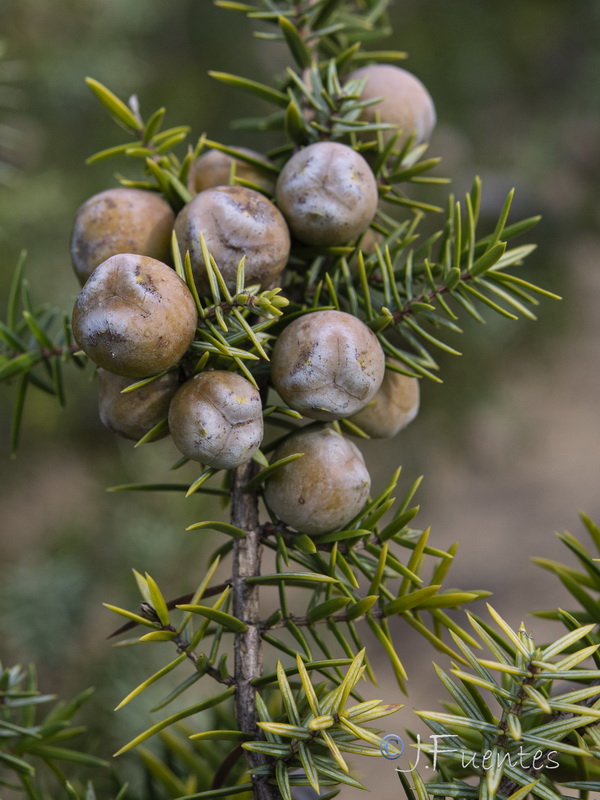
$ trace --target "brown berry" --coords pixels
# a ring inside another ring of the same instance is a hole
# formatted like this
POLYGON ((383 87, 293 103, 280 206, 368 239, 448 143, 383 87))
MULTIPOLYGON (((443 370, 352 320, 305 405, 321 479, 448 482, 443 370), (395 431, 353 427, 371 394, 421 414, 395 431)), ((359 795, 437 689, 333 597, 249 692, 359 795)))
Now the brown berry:
MULTIPOLYGON (((274 192, 275 179, 271 170, 266 170, 218 150, 210 150, 199 157, 191 166, 188 176, 188 189, 194 194, 219 186, 230 185, 231 166, 235 162, 235 173, 236 177, 253 183, 270 193, 274 192)), ((269 165, 273 166, 266 158, 259 153, 244 147, 237 147, 239 152, 260 160, 269 165)))
POLYGON ((290 436, 275 450, 272 461, 276 461, 296 453, 303 453, 302 457, 283 466, 267 479, 264 490, 265 501, 278 518, 300 532, 315 535, 343 528, 361 511, 367 501, 370 489, 370 477, 361 453, 353 443, 330 428, 311 426, 290 436))
POLYGON ((169 426, 174 443, 184 455, 209 467, 224 469, 234 468, 250 459, 259 447, 263 436, 262 406, 259 392, 249 381, 237 374, 224 371, 210 371, 197 374, 180 388, 171 402, 169 413, 169 426))
POLYGON ((369 403, 381 385, 385 370, 385 356, 377 338, 365 324, 351 314, 331 310, 310 313, 299 317, 287 326, 277 340, 271 358, 271 375, 273 386, 288 405, 308 417, 320 420, 334 420, 352 415, 369 403))
MULTIPOLYGON (((349 75, 347 80, 368 79, 361 97, 362 101, 382 98, 380 101, 364 108, 361 113, 361 119, 370 123, 378 121, 393 124, 400 133, 398 144, 402 145, 410 135, 415 134, 415 144, 428 141, 435 126, 436 114, 432 99, 422 82, 411 73, 394 65, 379 64, 360 68, 349 75)), ((387 143, 396 130, 383 131, 383 138, 387 143)))
MULTIPOLYGON (((98 369, 99 387, 99 415, 103 425, 115 434, 137 441, 167 416, 170 402, 179 385, 177 374, 173 372, 168 373, 137 389, 123 394, 122 391, 132 384, 132 378, 116 375, 103 369, 98 369)), ((166 429, 157 439, 167 435, 166 429)))
MULTIPOLYGON (((419 409, 419 382, 416 378, 402 374, 387 368, 380 388, 370 403, 351 417, 350 421, 354 423, 372 438, 386 438, 393 437, 416 417, 419 409)), ((394 361, 396 365, 400 362, 394 361)))
POLYGON ((352 148, 336 142, 319 142, 308 146, 293 155, 281 171, 276 187, 276 200, 294 235, 302 243, 317 246, 330 246, 346 244, 366 230, 374 217, 378 203, 378 191, 376 179, 366 160, 352 148))
POLYGON ((197 310, 192 296, 186 285, 170 267, 151 258, 132 254, 120 254, 111 257, 96 268, 76 300, 72 320, 73 333, 77 343, 94 363, 116 374, 132 377, 150 376, 171 368, 180 360, 194 339, 197 322, 197 310))
POLYGON ((71 253, 74 270, 83 285, 97 266, 111 256, 122 253, 140 254, 162 261, 169 261, 171 238, 175 216, 169 204, 156 193, 125 187, 106 190, 89 198, 77 212, 71 239, 71 253))
POLYGON ((189 250, 195 279, 200 292, 206 295, 211 291, 201 248, 200 235, 204 234, 208 250, 213 256, 229 288, 234 290, 239 261, 245 255, 245 272, 246 284, 258 284, 267 289, 276 282, 287 263, 290 249, 290 240, 288 228, 279 210, 259 192, 239 186, 223 186, 203 191, 184 207, 176 219, 175 228, 182 255, 189 250))

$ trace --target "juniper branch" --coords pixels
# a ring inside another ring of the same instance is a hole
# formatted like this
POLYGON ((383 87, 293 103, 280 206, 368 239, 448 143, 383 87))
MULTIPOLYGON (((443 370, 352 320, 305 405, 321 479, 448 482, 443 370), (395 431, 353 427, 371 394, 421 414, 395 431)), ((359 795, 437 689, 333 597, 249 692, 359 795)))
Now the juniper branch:
MULTIPOLYGON (((415 316, 419 313, 415 308, 419 309, 419 304, 429 304, 439 296, 452 292, 446 285, 439 285, 429 291, 424 291, 417 296, 409 299, 402 308, 392 313, 392 319, 395 324, 399 323, 407 317, 415 316)), ((475 280, 474 276, 470 274, 468 270, 464 270, 460 275, 459 283, 471 281, 475 280)))
MULTIPOLYGON (((203 654, 199 654, 189 648, 191 643, 179 634, 172 640, 176 646, 178 655, 185 654, 197 670, 207 674, 218 682, 228 686, 235 686, 235 679, 231 676, 222 677, 218 670, 207 663, 202 662, 209 662, 203 654)), ((154 609, 150 604, 143 602, 141 606, 142 615, 154 622, 160 622, 159 618, 154 609)), ((177 632, 176 627, 170 625, 161 625, 160 630, 171 632, 177 632)))
POLYGON ((48 348, 40 347, 23 350, 14 350, 7 354, 7 358, 13 359, 26 354, 34 354, 39 355, 42 361, 47 361, 55 358, 59 358, 65 356, 65 354, 74 355, 81 352, 81 347, 75 343, 68 346, 57 346, 52 349, 48 348))
POLYGON ((279 628, 285 628, 288 622, 292 622, 299 627, 305 627, 319 624, 328 623, 338 624, 352 621, 357 622, 372 617, 380 619, 385 617, 383 609, 371 609, 369 612, 356 617, 351 616, 345 612, 341 612, 324 618, 312 621, 307 616, 299 617, 292 615, 284 617, 269 625, 264 622, 261 626, 261 632, 264 632, 279 628))
MULTIPOLYGON (((551 754, 555 751, 547 750, 542 755, 534 769, 533 763, 524 769, 526 773, 534 777, 544 770, 544 768, 548 765, 551 754)), ((511 779, 504 775, 501 781, 498 790, 499 794, 508 797, 522 787, 511 779)), ((574 712, 560 712, 552 716, 551 720, 556 722, 574 718, 576 716, 574 712)), ((597 701, 597 697, 593 696, 580 701, 577 705, 588 708, 594 705, 597 701)), ((586 724, 582 726, 582 730, 599 724, 598 720, 586 724)), ((592 686, 600 686, 600 680, 592 680, 589 685, 592 686)))
MULTIPOLYGON (((233 600, 233 614, 247 625, 247 630, 235 635, 235 667, 234 672, 237 689, 235 697, 236 720, 241 731, 257 736, 259 732, 255 693, 252 680, 262 675, 262 645, 260 632, 259 587, 249 583, 244 579, 259 575, 262 550, 258 512, 258 495, 244 490, 247 483, 256 474, 257 466, 252 460, 237 468, 232 475, 231 499, 232 503, 231 523, 246 532, 246 538, 235 540, 234 545, 232 576, 233 600)), ((253 778, 256 800, 276 800, 278 793, 263 777, 253 778)), ((267 758, 262 754, 247 751, 246 757, 250 770, 267 763, 267 758)))
MULTIPOLYGON (((178 605, 190 603, 194 596, 193 591, 180 596, 167 602, 167 610, 174 610, 178 605)), ((231 584, 231 580, 227 580, 222 583, 208 588, 203 592, 203 598, 219 595, 231 584)), ((135 621, 129 621, 107 636, 107 638, 112 638, 135 628, 139 623, 135 621)))
POLYGON ((532 685, 535 681, 535 676, 538 672, 538 668, 530 662, 525 668, 530 674, 522 680, 521 685, 514 702, 511 707, 503 712, 499 726, 500 732, 497 738, 495 744, 500 747, 506 748, 508 744, 508 740, 506 736, 508 729, 508 723, 507 721, 509 714, 517 717, 521 715, 523 711, 523 707, 527 697, 525 686, 532 685))

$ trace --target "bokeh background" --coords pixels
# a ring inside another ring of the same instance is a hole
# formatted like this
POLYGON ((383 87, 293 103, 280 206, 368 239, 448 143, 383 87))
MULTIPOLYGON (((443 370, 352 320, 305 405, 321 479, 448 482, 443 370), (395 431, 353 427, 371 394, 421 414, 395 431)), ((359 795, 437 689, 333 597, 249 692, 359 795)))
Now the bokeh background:
MULTIPOLYGON (((578 509, 600 520, 600 315, 600 5, 594 0, 507 0, 493 4, 470 0, 399 0, 391 7, 396 33, 385 45, 409 51, 407 67, 425 81, 436 103, 439 121, 429 152, 443 157, 443 173, 453 179, 452 191, 461 196, 478 173, 483 179, 484 219, 493 220, 511 186, 518 188, 512 219, 541 213, 544 219, 528 236, 539 245, 524 274, 565 298, 541 303, 538 322, 512 322, 489 315, 486 327, 465 323, 465 335, 454 342, 464 356, 441 358, 443 385, 424 385, 420 417, 393 441, 363 445, 377 487, 382 487, 394 466, 403 465, 402 489, 422 474, 420 525, 431 525, 434 545, 462 544, 448 584, 494 591, 494 605, 516 626, 523 619, 537 637, 549 636, 553 626, 527 616, 531 610, 557 605, 565 599, 555 579, 530 563, 531 555, 568 559, 552 532, 566 528, 579 534, 578 509)), ((8 458, 12 389, 0 392, 0 660, 6 663, 37 661, 42 689, 69 695, 94 683, 98 690, 87 714, 93 746, 106 755, 146 724, 148 703, 142 700, 114 716, 111 708, 160 661, 140 649, 113 650, 104 639, 116 624, 101 602, 135 607, 137 600, 130 567, 151 572, 170 597, 190 590, 201 577, 208 549, 218 544, 217 534, 185 534, 185 526, 220 509, 179 495, 106 494, 105 487, 131 481, 170 480, 166 467, 178 457, 169 440, 138 451, 111 436, 98 423, 94 382, 80 374, 68 376, 66 411, 41 394, 30 394, 18 458, 8 458)), ((144 114, 166 104, 169 124, 191 124, 194 138, 204 131, 224 142, 262 149, 273 142, 229 130, 231 118, 257 114, 257 102, 210 80, 207 69, 230 71, 266 81, 285 66, 283 49, 252 38, 245 18, 215 8, 209 0, 0 0, 0 35, 7 47, 13 90, 0 85, 0 123, 14 130, 2 139, 0 154, 16 167, 0 191, 0 292, 2 307, 19 250, 28 249, 27 272, 35 299, 69 309, 79 289, 69 264, 68 243, 74 211, 89 195, 116 184, 114 172, 128 167, 117 161, 84 167, 85 156, 121 141, 121 134, 85 88, 84 76, 91 75, 125 98, 136 92, 144 114)), ((381 686, 369 694, 408 704, 389 731, 416 726, 411 709, 434 705, 442 694, 434 680, 431 658, 442 658, 399 626, 397 633, 409 673, 410 697, 402 699, 380 658, 381 686)), ((377 794, 384 800, 401 796, 392 763, 377 763, 377 794)), ((134 757, 122 769, 135 779, 134 757)), ((370 765, 360 765, 367 782, 370 765)))

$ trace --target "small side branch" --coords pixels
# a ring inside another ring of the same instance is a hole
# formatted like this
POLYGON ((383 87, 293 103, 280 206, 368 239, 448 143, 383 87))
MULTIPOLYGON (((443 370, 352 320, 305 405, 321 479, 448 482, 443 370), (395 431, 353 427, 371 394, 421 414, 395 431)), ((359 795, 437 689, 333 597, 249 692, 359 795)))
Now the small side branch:
MULTIPOLYGON (((549 763, 553 754, 556 755, 556 751, 550 750, 542 752, 539 762, 536 766, 530 765, 525 771, 535 780, 539 775, 549 763)), ((519 789, 521 786, 506 775, 501 780, 498 792, 507 797, 519 789)), ((552 721, 556 722, 571 719, 576 715, 572 712, 560 712, 552 716, 552 721)), ((577 704, 583 707, 592 707, 597 701, 597 697, 594 696, 581 701, 577 704)), ((588 728, 598 724, 597 720, 582 727, 588 728)), ((594 679, 589 686, 600 685, 600 681, 594 679)))
POLYGON ((279 620, 269 625, 262 624, 261 629, 262 633, 279 628, 285 628, 290 621, 297 627, 306 627, 328 623, 332 623, 336 625, 347 622, 358 622, 367 619, 367 617, 372 617, 376 619, 380 619, 386 617, 382 608, 375 608, 366 613, 356 617, 351 616, 347 613, 343 612, 320 619, 311 621, 307 616, 298 616, 290 615, 279 620))

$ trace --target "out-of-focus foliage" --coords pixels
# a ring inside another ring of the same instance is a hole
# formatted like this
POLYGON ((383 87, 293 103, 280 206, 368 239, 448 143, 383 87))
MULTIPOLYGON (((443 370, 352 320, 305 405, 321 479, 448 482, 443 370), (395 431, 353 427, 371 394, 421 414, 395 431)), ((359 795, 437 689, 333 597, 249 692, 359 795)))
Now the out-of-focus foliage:
POLYGON ((19 151, 20 129, 14 125, 14 115, 23 101, 23 97, 18 84, 19 80, 22 76, 22 63, 8 58, 8 49, 7 44, 4 40, 0 40, 0 186, 8 186, 15 176, 19 157, 19 151))
POLYGON ((107 768, 109 763, 96 756, 86 753, 80 739, 86 731, 85 727, 72 725, 72 719, 89 698, 92 691, 85 690, 67 702, 55 702, 57 697, 39 692, 36 672, 33 666, 24 671, 20 666, 4 667, 0 663, 0 734, 2 745, 0 752, 0 785, 6 790, 14 789, 32 800, 41 800, 55 796, 56 787, 72 800, 82 800, 94 796, 91 784, 86 792, 75 778, 73 784, 66 775, 83 769, 107 768))

